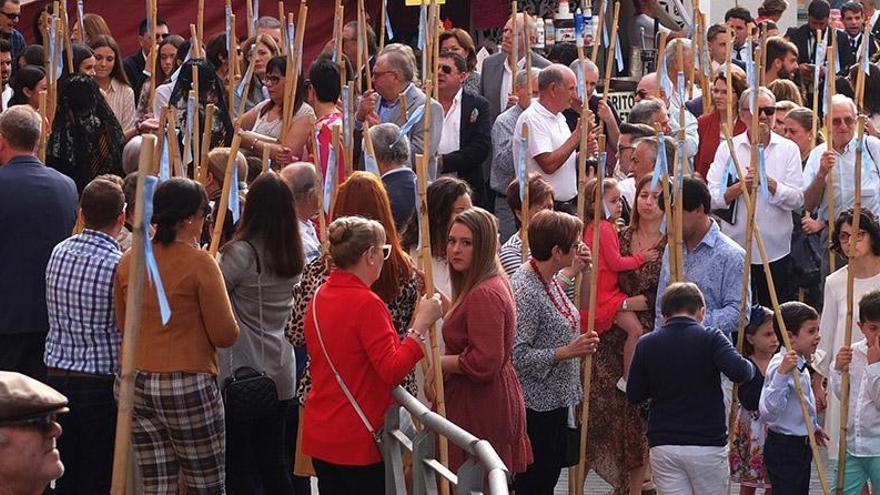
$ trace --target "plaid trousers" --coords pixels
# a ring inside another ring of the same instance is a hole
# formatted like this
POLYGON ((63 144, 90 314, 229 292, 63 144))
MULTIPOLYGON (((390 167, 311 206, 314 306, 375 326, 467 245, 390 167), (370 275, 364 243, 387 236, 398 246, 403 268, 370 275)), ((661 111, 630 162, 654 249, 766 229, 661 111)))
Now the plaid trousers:
POLYGON ((225 493, 225 428, 223 404, 215 375, 185 372, 155 373, 137 371, 135 375, 132 442, 136 459, 142 473, 144 495, 176 495, 178 491, 178 477, 182 471, 187 494, 214 495, 225 493))

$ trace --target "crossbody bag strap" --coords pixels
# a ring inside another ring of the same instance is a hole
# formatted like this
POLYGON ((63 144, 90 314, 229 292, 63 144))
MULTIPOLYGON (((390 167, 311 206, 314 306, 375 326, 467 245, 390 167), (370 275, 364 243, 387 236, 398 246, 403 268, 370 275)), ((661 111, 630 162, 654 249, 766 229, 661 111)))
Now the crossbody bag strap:
POLYGON ((342 379, 329 356, 324 343, 317 317, 317 310, 316 306, 319 292, 323 285, 316 290, 312 302, 313 321, 315 326, 316 334, 323 353, 328 364, 344 394, 369 432, 378 444, 379 438, 371 423, 342 379))

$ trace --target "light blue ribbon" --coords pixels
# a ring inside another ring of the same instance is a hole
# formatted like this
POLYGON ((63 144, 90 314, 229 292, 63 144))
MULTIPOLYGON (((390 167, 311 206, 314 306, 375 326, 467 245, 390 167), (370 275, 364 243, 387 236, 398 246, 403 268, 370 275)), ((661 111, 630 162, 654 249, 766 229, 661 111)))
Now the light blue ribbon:
POLYGON ((386 35, 388 40, 393 40, 394 38, 392 23, 388 14, 387 9, 387 0, 382 0, 382 7, 385 12, 386 35))
POLYGON ((419 21, 418 36, 418 43, 417 45, 420 51, 424 52, 426 41, 427 31, 426 22, 427 16, 426 5, 422 4, 420 7, 419 21))
MULTIPOLYGON (((146 32, 148 36, 149 36, 151 40, 155 39, 155 35, 152 28, 152 11, 151 7, 150 2, 146 2, 146 14, 145 18, 146 20, 146 32)), ((83 31, 83 40, 85 40, 85 34, 83 31)))
MULTIPOLYGON (((622 52, 619 41, 615 45, 615 59, 618 73, 624 71, 624 64, 622 52)), ((607 22, 603 29, 603 42, 606 47, 610 46, 609 38, 608 29, 610 29, 607 22)))
POLYGON ((53 14, 50 18, 48 33, 49 38, 48 41, 48 49, 47 54, 48 62, 48 66, 51 70, 51 68, 55 67, 55 56, 56 52, 55 48, 57 15, 53 14))
POLYGON ((524 201, 527 184, 527 178, 526 167, 529 142, 524 136, 517 136, 518 155, 517 168, 516 172, 519 188, 520 202, 524 201))
POLYGON ((342 88, 342 100, 343 104, 342 119, 342 123, 343 143, 346 148, 350 147, 352 138, 351 131, 351 97, 348 85, 342 88))
POLYGON ((336 162, 336 153, 334 147, 330 145, 329 150, 327 164, 327 169, 325 178, 323 196, 324 194, 324 205, 325 213, 329 215, 331 208, 332 193, 336 180, 336 171, 337 167, 336 162))
POLYGON ((167 125, 161 129, 163 136, 163 147, 159 165, 159 182, 167 181, 170 177, 170 161, 169 142, 167 132, 167 125))
POLYGON ((821 68, 825 61, 828 43, 827 38, 820 38, 817 44, 814 65, 814 73, 813 77, 814 83, 814 88, 818 88, 821 72, 821 68))
POLYGON ((193 147, 195 144, 195 140, 193 137, 194 117, 193 115, 195 111, 195 96, 189 95, 187 101, 186 112, 187 112, 185 128, 186 135, 190 141, 190 145, 186 150, 187 154, 184 158, 186 166, 193 162, 193 147))
POLYGON ((769 194, 768 180, 765 161, 765 148, 763 144, 758 144, 758 151, 759 158, 758 163, 758 170, 761 193, 765 200, 769 200, 770 192, 769 194))
POLYGON ((296 40, 296 25, 292 22, 288 22, 287 26, 287 30, 289 34, 287 39, 288 47, 288 52, 293 56, 296 52, 295 46, 296 40))
POLYGON ((679 99, 680 108, 681 112, 685 110, 686 97, 685 90, 685 74, 680 70, 677 74, 677 87, 679 99))
POLYGON ((576 47, 584 47, 584 28, 585 20, 584 16, 578 8, 574 16, 575 40, 576 47))
POLYGON ((414 192, 415 200, 414 202, 415 206, 415 223, 417 234, 418 241, 417 246, 417 251, 421 250, 423 246, 423 241, 421 235, 420 223, 421 219, 420 212, 421 214, 421 197, 419 193, 418 180, 417 176, 413 174, 412 178, 414 186, 413 188, 414 192))
POLYGON ((365 150, 364 155, 365 169, 366 171, 375 175, 380 178, 381 176, 375 157, 370 153, 365 150))
POLYGON ((834 63, 833 67, 830 67, 826 73, 826 75, 824 83, 824 87, 822 95, 823 101, 823 115, 828 115, 829 107, 829 100, 828 96, 830 81, 835 78, 837 73, 839 70, 839 65, 838 58, 834 56, 834 63))
POLYGON ((660 80, 661 88, 665 94, 667 98, 672 98, 673 92, 672 83, 668 76, 668 71, 665 54, 657 54, 661 57, 660 72, 660 80))
POLYGON ((736 179, 737 175, 734 164, 732 156, 729 156, 722 174, 721 180, 719 184, 719 194, 722 195, 726 192, 727 186, 731 179, 731 178, 736 179))
POLYGON ((746 49, 745 60, 747 80, 749 87, 753 88, 757 88, 758 84, 758 77, 756 68, 753 57, 753 47, 750 37, 746 42, 746 49))
POLYGON ((232 167, 231 181, 228 199, 228 207, 231 212, 233 226, 239 221, 240 210, 239 185, 239 168, 237 165, 237 160, 233 160, 232 167))
POLYGON ((578 96, 581 102, 586 101, 585 88, 585 83, 583 67, 579 64, 576 71, 577 84, 577 88, 578 96))
POLYGON ((259 0, 252 0, 252 8, 253 6, 252 15, 252 30, 255 34, 257 30, 258 20, 260 16, 259 0))
POLYGON ((680 192, 683 187, 683 181, 685 170, 686 162, 687 160, 685 156, 685 140, 681 139, 677 141, 677 150, 679 165, 676 175, 677 188, 680 192))
MULTIPOLYGON (((163 325, 167 325, 171 316, 171 310, 162 282, 156 259, 153 252, 151 240, 148 235, 144 235, 144 260, 148 276, 150 280, 154 285, 159 306, 161 319, 163 325)), ((143 197, 143 226, 145 230, 150 226, 153 212, 153 197, 155 188, 158 182, 157 178, 153 176, 148 176, 144 178, 143 197)))
POLYGON ((415 108, 403 126, 400 128, 397 139, 393 142, 391 146, 393 146, 399 142, 405 136, 409 133, 417 122, 422 119, 424 113, 425 107, 425 103, 415 108))
POLYGON ((81 39, 85 41, 84 17, 84 6, 82 0, 77 0, 77 5, 78 21, 81 39))
POLYGON ((231 57, 233 49, 232 31, 232 27, 231 14, 232 16, 231 4, 227 4, 225 7, 225 29, 226 39, 227 57, 231 57))
POLYGON ((869 40, 871 37, 870 33, 866 32, 863 32, 862 37, 862 47, 860 47, 860 53, 862 57, 861 62, 861 70, 866 74, 870 74, 870 68, 869 45, 869 40))
POLYGON ((666 215, 664 211, 663 217, 662 215, 661 222, 659 228, 660 232, 665 235, 667 232, 667 228, 666 215))
POLYGON ((668 159, 666 154, 665 139, 664 133, 660 132, 658 136, 658 141, 657 156, 653 173, 651 189, 656 189, 661 177, 668 175, 668 159))
POLYGON ((602 192, 602 202, 604 217, 604 219, 609 220, 611 219, 611 215, 606 203, 604 199, 604 188, 605 172, 607 161, 607 153, 603 151, 599 154, 598 172, 598 183, 597 187, 600 187, 602 192))

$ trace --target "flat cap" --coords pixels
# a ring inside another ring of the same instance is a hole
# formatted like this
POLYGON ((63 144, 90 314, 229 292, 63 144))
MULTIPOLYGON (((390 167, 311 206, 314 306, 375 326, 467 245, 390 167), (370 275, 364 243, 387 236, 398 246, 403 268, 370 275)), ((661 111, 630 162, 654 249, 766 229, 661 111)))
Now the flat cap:
POLYGON ((25 420, 47 414, 67 412, 68 398, 51 387, 25 375, 16 372, 0 371, 0 427, 3 423, 25 420))

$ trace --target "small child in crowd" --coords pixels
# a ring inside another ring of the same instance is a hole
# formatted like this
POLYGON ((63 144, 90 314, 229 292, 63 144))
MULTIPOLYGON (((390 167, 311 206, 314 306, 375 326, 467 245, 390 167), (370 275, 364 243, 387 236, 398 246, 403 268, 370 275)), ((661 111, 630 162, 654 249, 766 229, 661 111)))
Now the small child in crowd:
MULTIPOLYGON (((831 380, 834 393, 839 399, 841 394, 841 372, 848 368, 850 374, 849 417, 847 432, 847 443, 843 493, 847 495, 857 495, 861 493, 863 485, 869 480, 876 493, 880 484, 880 365, 876 364, 880 361, 880 290, 876 290, 864 295, 859 302, 859 318, 858 325, 865 338, 848 347, 844 346, 839 349, 834 364, 831 380)), ((833 476, 832 492, 836 487, 836 476, 833 476)))
MULTIPOLYGON (((809 360, 814 353, 820 341, 818 312, 802 302, 786 302, 780 306, 781 315, 790 339, 791 349, 781 348, 773 357, 768 366, 759 403, 760 420, 768 426, 767 437, 764 444, 764 464, 774 495, 808 495, 813 454, 808 440, 807 427, 791 373, 795 372, 806 400, 817 443, 821 446, 825 445, 828 437, 818 425, 815 399, 810 384, 810 376, 807 369, 809 360)), ((774 326, 779 340, 783 342, 781 330, 774 320, 774 326)))
POLYGON ((745 329, 743 348, 743 355, 756 366, 755 378, 739 387, 739 398, 740 402, 734 429, 732 447, 730 453, 731 480, 740 484, 740 495, 753 495, 758 487, 767 490, 771 487, 766 477, 763 458, 763 448, 766 435, 766 425, 760 421, 759 401, 766 371, 773 356, 778 350, 779 342, 774 330, 773 321, 774 313, 770 309, 763 306, 753 306, 750 313, 749 322, 745 329))
POLYGON ((754 366, 740 355, 722 332, 702 325, 706 310, 704 299, 698 287, 692 283, 673 283, 666 288, 662 296, 661 311, 664 325, 639 339, 633 358, 627 388, 627 399, 635 405, 650 400, 647 434, 654 482, 659 493, 727 494, 730 476, 727 448, 727 427, 721 381, 722 372, 732 381, 742 383, 750 381, 755 373, 754 366))
MULTIPOLYGON (((595 331, 600 335, 611 329, 612 325, 616 324, 626 332, 627 336, 623 349, 623 375, 616 385, 621 391, 626 392, 626 382, 636 345, 644 330, 635 312, 648 309, 647 299, 642 295, 631 298, 621 291, 618 284, 618 272, 634 270, 646 263, 656 260, 660 253, 654 248, 629 256, 621 256, 616 222, 620 217, 622 210, 621 194, 615 179, 604 179, 603 187, 604 212, 599 212, 603 219, 600 224, 599 233, 599 257, 597 277, 595 331)), ((595 190, 598 180, 592 179, 586 184, 584 242, 592 249, 594 233, 592 221, 595 207, 603 208, 595 204, 595 190)), ((589 320, 588 309, 581 310, 583 324, 589 320)), ((589 304, 582 304, 582 308, 589 308, 589 304)))

